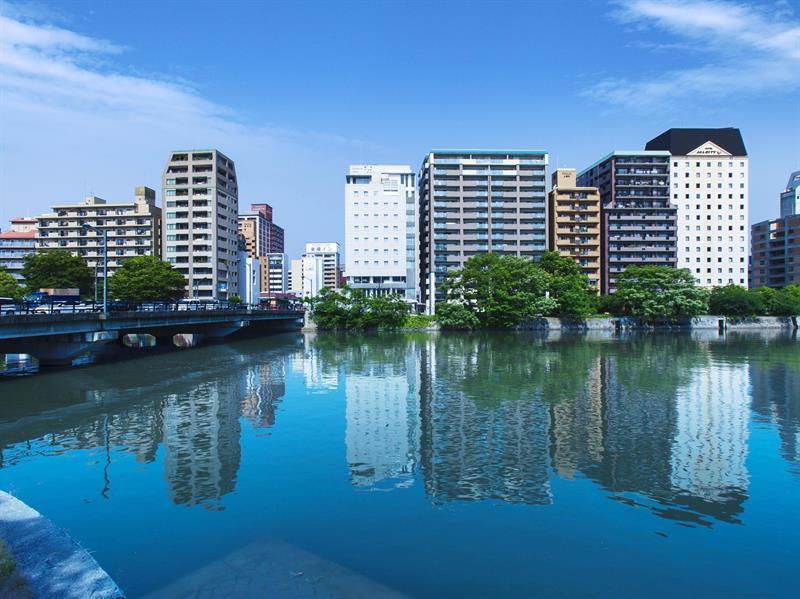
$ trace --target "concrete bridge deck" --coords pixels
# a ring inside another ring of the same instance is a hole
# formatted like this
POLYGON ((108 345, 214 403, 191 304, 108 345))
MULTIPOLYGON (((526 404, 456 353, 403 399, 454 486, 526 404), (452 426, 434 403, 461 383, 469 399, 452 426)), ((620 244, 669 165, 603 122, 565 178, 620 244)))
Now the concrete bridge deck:
POLYGON ((0 353, 33 355, 41 365, 54 365, 69 364, 76 358, 88 352, 101 350, 104 345, 120 342, 130 348, 144 348, 166 343, 180 347, 192 347, 207 339, 220 339, 243 330, 266 333, 300 329, 304 316, 303 311, 283 309, 210 309, 196 310, 119 311, 106 314, 92 313, 64 313, 9 315, 0 317, 0 353))

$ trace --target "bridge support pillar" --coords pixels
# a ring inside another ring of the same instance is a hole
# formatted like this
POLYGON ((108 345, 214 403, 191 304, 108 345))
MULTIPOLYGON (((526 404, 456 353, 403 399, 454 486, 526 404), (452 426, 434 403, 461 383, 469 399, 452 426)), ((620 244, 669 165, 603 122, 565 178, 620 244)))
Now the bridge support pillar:
POLYGON ((149 334, 138 334, 134 333, 132 334, 127 334, 123 336, 122 341, 123 345, 130 348, 151 348, 156 346, 156 336, 149 334))
POLYGON ((180 348, 188 348, 197 347, 202 340, 203 336, 202 334, 194 333, 180 333, 174 335, 172 339, 174 346, 180 348))

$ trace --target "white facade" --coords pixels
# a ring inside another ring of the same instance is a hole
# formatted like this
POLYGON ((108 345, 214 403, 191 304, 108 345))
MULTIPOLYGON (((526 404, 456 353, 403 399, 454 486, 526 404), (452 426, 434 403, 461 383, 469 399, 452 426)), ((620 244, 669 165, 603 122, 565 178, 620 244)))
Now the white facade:
POLYGON ((246 251, 240 249, 238 263, 238 278, 239 294, 242 300, 245 304, 256 305, 259 301, 259 295, 261 287, 261 262, 259 258, 253 258, 249 256, 246 251))
POLYGON ((262 289, 268 293, 289 293, 288 272, 288 256, 284 253, 268 253, 261 259, 264 261, 263 270, 266 276, 262 289))
POLYGON ((781 193, 780 199, 781 205, 781 217, 790 216, 800 214, 800 171, 796 171, 791 174, 785 191, 781 193))
MULTIPOLYGON (((320 260, 322 275, 322 284, 314 286, 314 294, 316 294, 323 286, 333 290, 339 288, 339 284, 341 269, 339 244, 335 242, 311 242, 305 244, 305 252, 303 256, 303 280, 312 276, 307 270, 306 264, 312 265, 311 259, 307 263, 306 259, 316 258, 320 260)), ((300 286, 305 290, 307 283, 304 282, 300 286)), ((313 277, 318 277, 317 268, 314 272, 313 277)), ((297 282, 292 283, 297 287, 297 282)))
POLYGON ((691 382, 676 393, 675 414, 676 435, 670 458, 671 482, 674 488, 705 500, 716 502, 724 501, 736 491, 745 493, 749 485, 749 476, 746 463, 749 449, 749 436, 750 400, 746 391, 750 387, 749 366, 717 363, 699 368, 691 373, 691 382))
POLYGON ((298 259, 294 259, 290 261, 290 265, 287 277, 287 282, 289 293, 300 294, 303 288, 302 283, 302 258, 298 259))
POLYGON ((418 228, 418 205, 415 175, 409 165, 352 165, 346 178, 345 191, 345 238, 348 285, 353 288, 364 290, 368 295, 398 293, 414 303, 418 300, 417 293, 418 248, 416 232, 418 228))
POLYGON ((677 267, 691 270, 698 285, 708 287, 732 284, 747 286, 749 277, 748 253, 750 245, 748 156, 735 156, 712 142, 706 142, 685 156, 672 156, 670 174, 672 202, 678 207, 677 267))
POLYGON ((304 255, 301 261, 302 293, 303 297, 307 298, 316 296, 325 285, 325 265, 322 256, 312 255, 304 255))

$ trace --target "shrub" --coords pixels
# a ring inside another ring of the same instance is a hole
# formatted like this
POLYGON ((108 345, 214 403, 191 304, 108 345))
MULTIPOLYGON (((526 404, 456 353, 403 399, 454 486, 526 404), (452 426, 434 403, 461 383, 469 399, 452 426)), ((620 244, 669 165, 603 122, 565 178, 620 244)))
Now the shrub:
POLYGON ((709 300, 709 311, 711 314, 737 317, 754 316, 764 314, 765 310, 764 304, 761 297, 758 293, 746 289, 737 285, 731 284, 726 286, 714 288, 711 292, 709 300))

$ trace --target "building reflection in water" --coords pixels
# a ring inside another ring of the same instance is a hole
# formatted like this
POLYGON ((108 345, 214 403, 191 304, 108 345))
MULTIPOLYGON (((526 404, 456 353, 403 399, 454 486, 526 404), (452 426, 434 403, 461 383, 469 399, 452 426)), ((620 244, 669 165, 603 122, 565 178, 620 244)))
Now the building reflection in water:
POLYGON ((224 496, 234 490, 242 458, 241 426, 273 427, 290 376, 302 379, 309 394, 344 390, 344 451, 350 482, 357 489, 402 491, 419 483, 433 504, 487 500, 540 505, 558 501, 553 478, 587 480, 619 503, 643 506, 657 515, 688 525, 711 525, 714 521, 739 522, 750 487, 747 465, 752 417, 780 435, 780 454, 794 474, 800 476, 800 358, 796 339, 779 337, 645 336, 616 339, 522 335, 444 334, 429 335, 306 335, 301 349, 288 345, 268 356, 256 349, 249 355, 223 353, 201 369, 191 368, 191 359, 155 362, 145 384, 135 362, 72 372, 68 375, 30 379, 42 401, 0 403, 0 466, 4 467, 37 455, 89 448, 104 456, 98 490, 104 497, 114 496, 114 452, 128 452, 141 462, 162 460, 171 500, 179 505, 219 507, 224 496))
MULTIPOLYGON (((778 422, 785 459, 798 463, 798 421, 800 414, 800 368, 790 370, 782 363, 760 371, 751 346, 730 349, 724 338, 642 337, 619 343, 600 340, 449 335, 442 334, 404 343, 406 357, 399 370, 384 367, 379 349, 372 356, 369 342, 358 345, 367 355, 365 369, 342 368, 347 400, 347 458, 354 486, 374 486, 383 479, 397 480, 401 471, 404 487, 420 477, 432 502, 494 500, 542 505, 554 501, 550 477, 590 479, 608 491, 611 500, 645 507, 657 515, 689 525, 710 525, 715 520, 737 523, 747 497, 749 478, 747 466, 751 396, 753 409, 778 422), (406 475, 413 468, 418 477, 406 475)), ((339 353, 329 348, 317 358, 342 364, 351 348, 343 341, 339 353)))
POLYGON ((150 385, 143 385, 137 375, 126 388, 124 375, 106 380, 95 377, 91 371, 74 371, 69 380, 75 382, 75 388, 61 388, 61 401, 54 408, 26 418, 26 426, 0 427, 0 443, 5 447, 2 466, 10 466, 42 451, 41 445, 21 442, 21 438, 33 439, 47 431, 44 440, 51 455, 78 449, 98 450, 106 455, 101 493, 105 498, 113 488, 113 467, 112 452, 130 452, 140 462, 155 462, 159 449, 163 445, 163 467, 171 501, 177 505, 219 507, 221 498, 234 490, 241 461, 241 416, 258 428, 274 426, 278 404, 285 393, 286 354, 279 354, 262 363, 247 362, 232 368, 222 366, 163 379, 153 375, 150 385), (63 397, 73 397, 73 405, 64 405, 63 397), (53 433, 54 423, 59 424, 59 430, 53 433))

